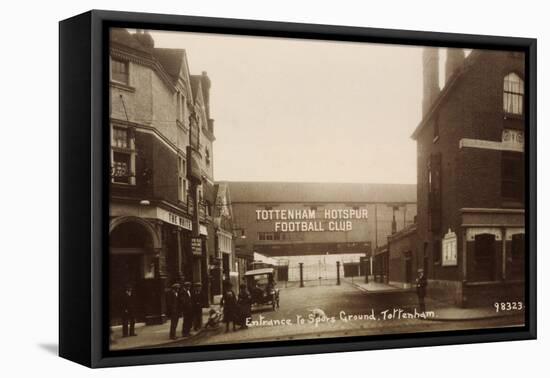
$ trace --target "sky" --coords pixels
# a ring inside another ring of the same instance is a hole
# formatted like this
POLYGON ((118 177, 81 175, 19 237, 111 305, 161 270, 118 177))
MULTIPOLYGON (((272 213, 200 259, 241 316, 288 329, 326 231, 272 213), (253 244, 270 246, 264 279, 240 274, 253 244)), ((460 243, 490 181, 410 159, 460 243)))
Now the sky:
POLYGON ((156 47, 186 49, 191 75, 206 71, 211 79, 211 117, 214 121, 216 139, 213 150, 214 180, 251 181, 399 183, 416 183, 416 144, 410 137, 421 118, 422 84, 421 47, 343 42, 174 32, 151 31, 156 47))

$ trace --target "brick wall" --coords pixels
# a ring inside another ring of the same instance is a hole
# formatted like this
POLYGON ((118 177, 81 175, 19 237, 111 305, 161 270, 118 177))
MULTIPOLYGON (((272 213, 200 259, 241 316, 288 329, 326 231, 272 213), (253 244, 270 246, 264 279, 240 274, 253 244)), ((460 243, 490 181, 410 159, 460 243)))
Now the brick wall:
POLYGON ((505 119, 502 108, 503 98, 503 80, 505 75, 511 72, 517 72, 523 77, 524 68, 522 57, 506 52, 496 52, 482 51, 476 62, 459 79, 437 109, 436 113, 417 136, 417 171, 418 215, 417 220, 419 237, 417 247, 419 252, 423 252, 426 246, 428 270, 428 278, 436 280, 461 280, 462 264, 462 255, 458 252, 458 267, 442 267, 439 262, 440 258, 433 255, 439 251, 436 246, 449 228, 457 234, 457 243, 459 251, 462 245, 461 215, 460 209, 469 207, 492 208, 504 207, 501 195, 501 151, 470 148, 459 148, 459 142, 461 138, 501 141, 503 128, 523 128, 523 121, 515 119, 505 119), (441 228, 436 232, 430 232, 428 221, 428 158, 435 153, 441 153, 441 228), (434 127, 436 121, 439 126, 439 136, 434 142, 434 127))

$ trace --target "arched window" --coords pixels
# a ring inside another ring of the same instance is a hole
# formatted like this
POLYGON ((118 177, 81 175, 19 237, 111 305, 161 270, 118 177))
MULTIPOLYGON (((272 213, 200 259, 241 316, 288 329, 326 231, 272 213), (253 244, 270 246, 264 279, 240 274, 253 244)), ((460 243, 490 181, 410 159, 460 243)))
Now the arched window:
POLYGON ((503 108, 504 112, 508 114, 523 115, 524 82, 522 78, 515 73, 511 73, 505 76, 503 86, 503 108))

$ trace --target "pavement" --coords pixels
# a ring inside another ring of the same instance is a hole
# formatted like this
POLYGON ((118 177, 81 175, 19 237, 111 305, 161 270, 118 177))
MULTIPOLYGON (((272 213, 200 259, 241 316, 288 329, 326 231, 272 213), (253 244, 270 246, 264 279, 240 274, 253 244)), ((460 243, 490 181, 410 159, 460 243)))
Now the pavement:
MULTIPOLYGON (((492 307, 484 307, 462 308, 453 305, 447 302, 438 301, 426 296, 425 301, 427 311, 435 311, 436 317, 429 317, 423 320, 436 321, 459 321, 463 320, 470 321, 474 320, 491 319, 510 317, 514 317, 524 313, 524 311, 505 312, 505 311, 498 312, 492 307)), ((357 279, 352 282, 350 279, 346 279, 346 282, 371 295, 384 294, 395 295, 400 294, 401 297, 405 296, 408 297, 408 301, 401 300, 395 303, 407 303, 417 305, 416 293, 414 288, 406 289, 388 284, 370 281, 369 283, 357 279)), ((383 295, 386 299, 388 295, 383 295)))
POLYGON ((363 291, 370 292, 384 292, 405 291, 409 291, 412 289, 405 289, 395 286, 378 282, 374 282, 371 280, 367 283, 364 282, 364 278, 359 277, 352 279, 348 278, 344 279, 346 282, 355 286, 359 289, 363 291))
MULTIPOLYGON (((135 332, 137 336, 123 337, 122 334, 122 325, 111 327, 112 333, 111 351, 119 350, 139 348, 163 345, 174 342, 174 340, 169 339, 170 319, 163 324, 153 325, 147 325, 144 323, 136 323, 135 328, 135 332)), ((178 324, 177 333, 178 341, 182 341, 194 338, 204 331, 204 324, 206 324, 209 314, 210 308, 219 309, 219 306, 214 305, 208 308, 203 308, 203 328, 198 331, 191 331, 191 335, 187 337, 182 337, 181 332, 183 323, 183 319, 180 317, 178 324)))

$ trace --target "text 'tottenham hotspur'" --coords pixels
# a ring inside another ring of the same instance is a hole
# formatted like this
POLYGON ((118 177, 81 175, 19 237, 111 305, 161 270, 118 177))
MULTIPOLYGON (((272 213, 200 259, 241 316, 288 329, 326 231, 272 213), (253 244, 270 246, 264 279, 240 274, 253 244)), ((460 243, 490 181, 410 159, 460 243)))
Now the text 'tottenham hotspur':
POLYGON ((319 219, 316 209, 274 209, 270 210, 256 210, 256 217, 257 221, 274 221, 274 232, 313 232, 336 231, 351 231, 353 227, 353 220, 368 220, 368 209, 326 209, 318 213, 324 217, 319 219))

